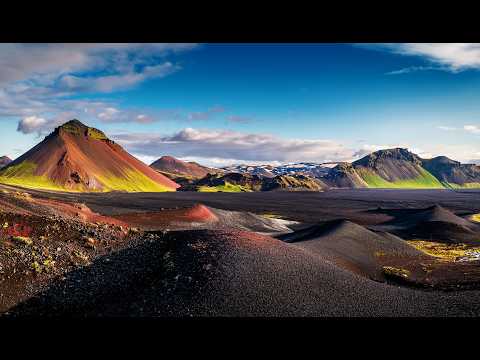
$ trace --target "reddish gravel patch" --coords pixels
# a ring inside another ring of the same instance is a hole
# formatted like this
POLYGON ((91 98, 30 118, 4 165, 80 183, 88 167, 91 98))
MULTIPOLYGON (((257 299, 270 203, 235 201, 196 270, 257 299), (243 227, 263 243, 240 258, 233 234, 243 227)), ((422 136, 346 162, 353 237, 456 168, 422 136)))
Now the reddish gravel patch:
POLYGON ((92 211, 90 208, 83 204, 74 203, 74 204, 59 202, 59 201, 43 199, 34 199, 33 202, 37 204, 51 208, 60 213, 64 216, 70 217, 77 218, 85 222, 92 223, 104 223, 121 226, 128 226, 125 222, 114 218, 101 215, 92 211))
POLYGON ((169 209, 153 212, 136 213, 124 214, 113 216, 113 218, 126 223, 132 226, 148 229, 156 229, 165 227, 174 223, 210 223, 218 221, 218 217, 207 207, 201 204, 197 204, 191 207, 176 209, 169 209))
POLYGON ((126 223, 120 220, 116 219, 93 212, 89 207, 84 204, 78 203, 68 203, 56 200, 36 197, 27 192, 4 192, 0 194, 0 212, 5 212, 14 214, 29 215, 59 216, 65 218, 80 220, 86 223, 101 223, 127 227, 126 223))

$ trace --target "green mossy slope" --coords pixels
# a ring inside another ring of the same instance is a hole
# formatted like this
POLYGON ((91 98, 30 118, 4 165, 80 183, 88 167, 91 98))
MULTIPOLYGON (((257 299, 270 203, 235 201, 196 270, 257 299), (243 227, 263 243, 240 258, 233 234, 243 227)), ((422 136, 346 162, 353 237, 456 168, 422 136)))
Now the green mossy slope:
POLYGON ((445 188, 440 181, 427 171, 423 169, 419 169, 420 175, 416 178, 399 180, 393 181, 389 181, 384 179, 372 171, 365 169, 360 168, 356 170, 360 177, 365 181, 369 188, 389 188, 398 189, 402 188, 409 189, 432 189, 445 188))

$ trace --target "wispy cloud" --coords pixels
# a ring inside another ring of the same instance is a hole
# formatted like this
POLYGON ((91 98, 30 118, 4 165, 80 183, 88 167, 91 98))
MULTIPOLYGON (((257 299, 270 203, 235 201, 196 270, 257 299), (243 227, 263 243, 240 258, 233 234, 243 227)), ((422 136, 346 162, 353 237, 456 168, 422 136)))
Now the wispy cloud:
POLYGON ((480 69, 480 43, 403 43, 401 44, 371 44, 359 45, 361 47, 384 51, 406 56, 414 56, 422 58, 436 66, 421 66, 408 68, 394 71, 389 74, 397 74, 408 73, 413 71, 432 70, 440 70, 454 72, 458 72, 470 69, 480 69))
POLYGON ((251 117, 239 116, 235 115, 231 115, 227 117, 227 119, 229 122, 238 123, 248 123, 252 121, 253 120, 251 117))
POLYGON ((132 122, 145 123, 153 121, 156 117, 139 110, 123 109, 112 99, 92 100, 86 97, 86 93, 108 93, 119 90, 129 89, 151 79, 160 78, 170 75, 181 69, 181 65, 166 59, 175 54, 195 48, 196 44, 0 44, 0 116, 19 119, 18 130, 24 133, 43 132, 55 125, 66 114, 88 120, 95 119, 106 122, 132 122))
POLYGON ((445 126, 437 126, 437 129, 445 131, 455 131, 459 129, 457 127, 445 126))
POLYGON ((472 147, 453 147, 443 146, 426 149, 402 143, 396 144, 363 144, 359 146, 349 146, 339 141, 326 139, 287 139, 267 134, 256 134, 233 131, 185 128, 179 132, 169 135, 150 133, 119 133, 111 135, 111 138, 123 145, 130 152, 142 159, 153 161, 163 155, 171 155, 183 159, 190 159, 211 166, 224 166, 234 164, 279 164, 291 162, 311 161, 320 163, 325 162, 353 161, 378 150, 394 148, 406 148, 423 158, 428 158, 440 155, 446 155, 458 160, 470 159, 478 150, 473 151, 472 147))
POLYGON ((101 92, 105 93, 127 89, 135 86, 149 79, 165 77, 181 69, 181 67, 170 62, 165 62, 165 63, 153 66, 144 67, 142 70, 97 77, 81 77, 70 75, 63 76, 59 79, 57 84, 61 91, 70 92, 101 92))
POLYGON ((412 73, 422 71, 448 71, 448 68, 443 67, 425 66, 412 66, 410 67, 404 68, 397 70, 391 71, 384 74, 387 75, 399 75, 412 73))
POLYGON ((216 114, 224 112, 226 110, 222 107, 217 105, 217 106, 212 107, 205 111, 193 112, 187 114, 187 119, 195 121, 196 120, 208 120, 213 116, 216 114))
POLYGON ((0 84, 4 85, 13 82, 32 79, 45 84, 53 81, 66 74, 76 74, 81 75, 89 71, 96 71, 100 77, 106 75, 132 73, 137 66, 148 66, 169 54, 176 53, 194 48, 196 44, 0 44, 0 84))
POLYGON ((463 127, 465 131, 475 134, 480 134, 480 126, 474 125, 466 125, 463 127))
POLYGON ((461 130, 474 134, 480 134, 480 126, 478 125, 467 124, 462 127, 442 126, 437 126, 437 128, 443 131, 457 131, 461 130))

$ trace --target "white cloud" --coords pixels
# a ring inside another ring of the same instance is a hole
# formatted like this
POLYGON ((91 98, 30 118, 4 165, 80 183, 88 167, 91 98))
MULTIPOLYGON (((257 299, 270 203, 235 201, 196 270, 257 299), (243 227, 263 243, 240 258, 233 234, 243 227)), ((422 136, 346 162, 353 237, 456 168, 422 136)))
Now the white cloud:
MULTIPOLYGON (((409 69, 414 71, 425 70, 447 70, 453 72, 457 72, 469 69, 480 69, 480 44, 476 43, 403 43, 401 44, 385 44, 359 45, 364 47, 387 51, 398 54, 408 56, 416 56, 421 57, 434 64, 440 67, 414 67, 409 69)), ((411 72, 407 69, 397 70, 396 74, 411 72)))
POLYGON ((464 128, 465 131, 470 132, 474 134, 480 134, 480 126, 474 125, 465 125, 464 128))
POLYGON ((103 92, 105 93, 127 89, 139 84, 149 79, 157 78, 161 78, 171 74, 179 70, 180 66, 172 64, 171 62, 165 62, 165 63, 153 66, 146 67, 142 70, 137 72, 130 72, 122 74, 96 77, 79 77, 71 75, 63 76, 59 81, 60 89, 65 91, 84 92, 103 92))
POLYGON ((114 119, 117 114, 121 111, 113 107, 108 107, 98 114, 98 118, 102 120, 107 121, 114 119))
POLYGON ((45 119, 45 123, 40 127, 42 132, 53 125, 57 119, 66 113, 82 119, 87 115, 86 121, 97 119, 112 122, 128 122, 135 121, 141 123, 154 121, 155 117, 142 111, 121 109, 114 114, 108 112, 108 108, 119 107, 111 100, 92 100, 78 97, 87 92, 108 92, 127 89, 153 78, 162 78, 179 70, 180 66, 166 59, 173 54, 195 48, 196 44, 0 44, 0 117, 11 117, 19 119, 19 132, 35 132, 34 128, 25 125, 25 118, 34 116, 45 119), (76 95, 76 100, 67 99, 71 95, 76 95), (144 117, 137 118, 142 113, 144 117))
POLYGON ((474 144, 461 143, 453 145, 447 144, 441 144, 429 143, 427 149, 418 153, 421 157, 428 158, 426 157, 446 156, 454 160, 459 161, 463 163, 470 162, 472 158, 479 158, 476 154, 480 152, 480 145, 474 144))
MULTIPOLYGON (((52 80, 57 75, 94 70, 111 69, 118 73, 128 73, 138 64, 147 64, 153 58, 194 48, 196 44, 0 44, 0 84, 24 80, 34 77, 52 80)), ((158 71, 153 68, 147 71, 158 71)))
POLYGON ((34 115, 34 116, 25 117, 19 121, 17 127, 17 131, 27 134, 35 133, 39 135, 45 135, 49 133, 56 127, 76 117, 74 113, 66 111, 59 113, 55 116, 48 118, 42 118, 34 115))
POLYGON ((157 134, 145 133, 112 135, 113 139, 124 145, 130 152, 144 156, 159 157, 163 155, 171 155, 182 158, 194 157, 199 158, 218 159, 227 159, 228 163, 235 162, 269 162, 276 161, 280 162, 313 161, 321 162, 326 161, 337 161, 350 159, 353 155, 354 151, 333 140, 285 139, 266 134, 256 134, 219 130, 203 130, 187 128, 175 134, 168 136, 157 134))
POLYGON ((46 119, 35 116, 30 116, 22 119, 18 124, 17 131, 19 131, 26 134, 38 131, 39 130, 44 127, 47 122, 46 119))

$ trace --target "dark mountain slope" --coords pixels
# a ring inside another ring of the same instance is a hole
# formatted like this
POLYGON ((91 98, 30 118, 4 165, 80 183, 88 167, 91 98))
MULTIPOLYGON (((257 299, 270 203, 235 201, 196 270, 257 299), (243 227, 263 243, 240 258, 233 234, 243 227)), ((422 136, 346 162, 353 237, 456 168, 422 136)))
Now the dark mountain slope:
POLYGON ((472 164, 461 164, 460 162, 452 160, 444 156, 440 156, 430 159, 423 159, 422 162, 423 167, 436 177, 441 182, 448 187, 455 187, 480 188, 480 166, 472 164))

